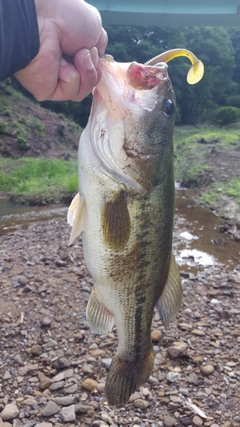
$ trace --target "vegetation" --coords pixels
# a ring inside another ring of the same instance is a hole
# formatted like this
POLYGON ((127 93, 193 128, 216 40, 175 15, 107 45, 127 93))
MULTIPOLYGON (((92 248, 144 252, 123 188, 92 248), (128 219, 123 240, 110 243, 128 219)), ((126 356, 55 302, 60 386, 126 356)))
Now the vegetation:
POLYGON ((25 200, 33 200, 41 204, 48 203, 52 201, 56 202, 61 200, 66 195, 75 193, 77 190, 77 165, 76 161, 63 161, 56 159, 37 159, 33 158, 9 159, 0 158, 0 192, 4 192, 13 197, 18 195, 25 196, 25 200))

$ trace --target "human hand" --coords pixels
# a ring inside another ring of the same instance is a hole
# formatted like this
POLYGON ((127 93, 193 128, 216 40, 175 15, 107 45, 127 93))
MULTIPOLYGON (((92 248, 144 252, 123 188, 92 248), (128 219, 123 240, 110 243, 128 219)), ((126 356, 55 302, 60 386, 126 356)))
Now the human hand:
POLYGON ((35 0, 39 30, 40 44, 40 48, 36 57, 23 69, 15 73, 16 79, 39 101, 45 100, 60 101, 69 100, 80 101, 86 97, 93 89, 96 85, 100 77, 101 72, 98 60, 98 53, 104 53, 107 45, 107 36, 102 27, 101 18, 97 9, 82 0, 35 0), (71 61, 67 60, 71 56, 71 61))

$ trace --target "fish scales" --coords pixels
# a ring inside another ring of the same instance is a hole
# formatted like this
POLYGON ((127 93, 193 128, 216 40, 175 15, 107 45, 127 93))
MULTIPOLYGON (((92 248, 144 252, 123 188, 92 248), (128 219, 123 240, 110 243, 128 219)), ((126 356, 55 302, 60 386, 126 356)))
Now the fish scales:
POLYGON ((180 308, 182 296, 181 282, 178 270, 172 254, 172 238, 174 207, 173 139, 174 115, 176 102, 172 86, 167 73, 167 64, 160 62, 155 65, 127 64, 117 64, 109 55, 101 58, 102 68, 102 77, 94 92, 92 109, 88 123, 80 139, 78 160, 79 172, 79 192, 69 209, 68 221, 73 226, 70 242, 82 231, 83 248, 86 265, 94 280, 94 285, 88 304, 86 314, 91 328, 95 333, 106 334, 115 324, 118 332, 118 347, 107 377, 105 391, 108 402, 112 405, 121 405, 127 402, 130 396, 138 387, 146 382, 151 374, 154 361, 154 354, 151 338, 151 325, 154 308, 156 304, 165 327, 180 308))

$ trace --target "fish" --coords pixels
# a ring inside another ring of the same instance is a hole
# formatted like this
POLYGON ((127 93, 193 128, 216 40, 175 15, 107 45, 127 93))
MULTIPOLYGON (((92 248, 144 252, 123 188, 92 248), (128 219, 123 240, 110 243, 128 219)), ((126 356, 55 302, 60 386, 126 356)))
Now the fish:
POLYGON ((163 53, 144 64, 134 63, 118 63, 108 54, 100 58, 102 74, 101 78, 94 90, 91 110, 88 123, 80 138, 78 154, 78 171, 79 191, 73 200, 68 211, 68 222, 72 227, 69 245, 82 233, 83 252, 86 266, 94 281, 86 311, 86 317, 93 332, 104 336, 116 326, 118 337, 118 346, 107 376, 105 387, 105 394, 109 405, 117 406, 126 404, 132 393, 147 381, 152 372, 155 356, 151 339, 151 324, 155 306, 156 306, 164 326, 168 327, 170 321, 179 311, 182 300, 182 288, 180 274, 172 250, 172 242, 175 192, 173 158, 173 135, 176 101, 173 88, 168 73, 168 61, 175 57, 185 54, 191 61, 190 83, 198 81, 203 73, 202 63, 191 52, 181 49, 163 53))

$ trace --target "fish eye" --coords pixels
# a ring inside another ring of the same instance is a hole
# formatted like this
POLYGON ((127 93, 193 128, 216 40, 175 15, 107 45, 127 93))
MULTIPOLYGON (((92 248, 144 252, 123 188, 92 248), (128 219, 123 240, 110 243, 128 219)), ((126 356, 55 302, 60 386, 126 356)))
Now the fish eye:
POLYGON ((166 99, 163 104, 163 109, 164 113, 168 116, 172 116, 174 114, 175 110, 175 105, 171 99, 166 99))

